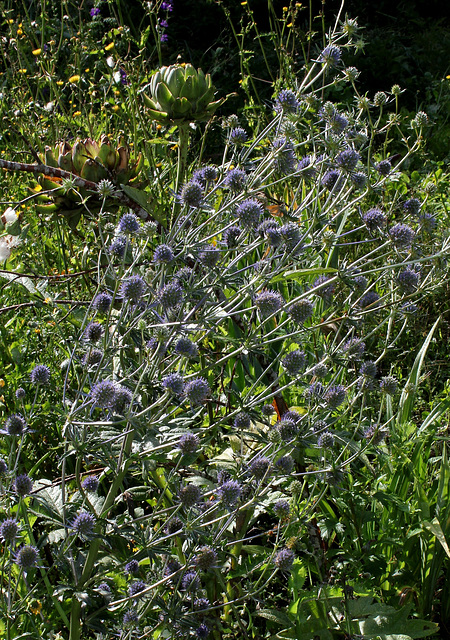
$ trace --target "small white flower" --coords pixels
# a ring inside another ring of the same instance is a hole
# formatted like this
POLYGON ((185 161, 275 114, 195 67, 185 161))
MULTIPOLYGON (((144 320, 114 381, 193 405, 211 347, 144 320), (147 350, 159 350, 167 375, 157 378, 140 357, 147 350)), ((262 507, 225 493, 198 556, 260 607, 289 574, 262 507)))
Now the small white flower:
POLYGON ((0 237, 0 262, 3 262, 10 258, 11 250, 6 241, 6 237, 2 237, 1 239, 0 237))
POLYGON ((3 214, 2 219, 3 223, 5 224, 14 222, 17 220, 18 216, 14 208, 8 207, 3 214))
POLYGON ((8 235, 0 237, 0 262, 3 262, 9 258, 11 254, 11 250, 17 247, 21 242, 20 238, 16 236, 8 235))

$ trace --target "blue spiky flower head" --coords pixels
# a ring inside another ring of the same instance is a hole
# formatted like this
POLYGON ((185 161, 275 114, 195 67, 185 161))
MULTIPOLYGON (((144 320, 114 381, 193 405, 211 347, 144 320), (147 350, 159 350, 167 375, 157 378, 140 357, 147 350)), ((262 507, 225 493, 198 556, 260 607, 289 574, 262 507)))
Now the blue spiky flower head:
POLYGON ((293 302, 289 307, 288 312, 292 320, 297 324, 303 324, 307 320, 313 315, 313 302, 306 298, 293 302))
POLYGON ((324 396, 324 400, 329 408, 335 409, 341 405, 345 401, 347 394, 345 388, 341 385, 333 385, 326 388, 324 396))
POLYGON ((201 179, 206 183, 213 182, 217 180, 218 172, 216 167, 212 165, 209 165, 204 167, 200 170, 201 172, 201 179))
POLYGON ((201 264, 206 267, 210 268, 214 268, 220 260, 221 256, 221 252, 216 246, 212 244, 208 244, 201 249, 198 254, 198 258, 201 264))
POLYGON ((271 417, 275 412, 275 408, 270 404, 266 404, 262 406, 261 410, 262 414, 266 417, 271 417))
POLYGON ((398 284, 401 291, 405 293, 413 293, 417 288, 420 280, 420 276, 418 272, 409 267, 399 272, 396 279, 398 284))
POLYGON ((162 383, 163 387, 175 395, 182 395, 184 388, 184 381, 182 376, 178 373, 171 373, 163 379, 162 383))
POLYGON ((297 160, 292 141, 284 137, 278 137, 273 142, 273 146, 276 153, 275 167, 278 172, 282 174, 290 174, 294 172, 297 160))
POLYGON ((416 198, 411 198, 404 202, 403 207, 403 209, 412 215, 415 216, 419 215, 421 207, 421 202, 416 198))
POLYGON ((359 373, 363 376, 371 378, 375 378, 377 374, 377 367, 375 363, 375 362, 368 360, 362 364, 360 368, 359 373))
POLYGON ((102 338, 104 330, 102 325, 98 323, 94 322, 90 322, 86 327, 83 335, 84 339, 88 342, 94 343, 98 342, 102 338))
POLYGON ((286 414, 276 423, 275 427, 280 436, 281 440, 285 442, 291 440, 295 437, 298 432, 298 427, 296 421, 286 416, 286 414))
POLYGON ((27 425, 25 419, 22 415, 18 414, 11 414, 5 422, 4 428, 2 431, 8 435, 13 436, 18 436, 22 435, 27 425))
POLYGON ((251 228, 257 226, 259 222, 263 212, 263 207, 261 203, 257 200, 249 198, 243 201, 237 208, 236 213, 242 226, 246 228, 251 228))
POLYGON ((45 385, 49 383, 50 377, 50 370, 47 366, 43 365, 36 365, 31 373, 31 382, 34 384, 45 385))
POLYGON ((257 456, 250 462, 248 467, 251 474, 258 480, 260 480, 266 476, 269 472, 271 466, 271 462, 267 457, 263 456, 257 456))
POLYGON ((230 142, 235 145, 239 145, 244 143, 248 140, 248 136, 245 130, 241 127, 236 127, 231 130, 230 135, 230 142))
POLYGON ((228 249, 234 248, 238 245, 237 241, 243 230, 237 225, 233 225, 227 228, 223 233, 223 241, 226 245, 228 249))
POLYGON ((274 563, 276 567, 282 571, 291 571, 292 567, 295 557, 295 555, 293 551, 289 549, 285 548, 280 550, 274 557, 274 563))
POLYGON ((327 431, 324 431, 319 437, 317 443, 319 448, 328 449, 332 448, 334 444, 335 440, 334 436, 331 432, 327 431))
POLYGON ((249 429, 251 424, 251 420, 250 416, 247 412, 243 411, 241 411, 235 416, 234 421, 234 427, 237 429, 249 429))
POLYGON ((139 302, 144 294, 146 290, 147 286, 143 278, 137 275, 133 275, 123 281, 120 287, 120 292, 125 300, 135 304, 139 302))
POLYGON ((13 518, 9 518, 5 520, 0 524, 0 536, 4 542, 12 542, 16 539, 19 529, 17 521, 13 518))
POLYGON ((81 484, 82 488, 89 493, 95 493, 97 490, 99 485, 99 481, 97 476, 95 475, 90 475, 85 478, 81 484))
POLYGON ((380 300, 379 294, 372 290, 370 290, 361 297, 359 301, 359 304, 362 309, 367 309, 374 310, 378 308, 380 300))
POLYGON ((386 376, 381 379, 380 384, 380 390, 384 393, 392 396, 396 394, 398 390, 398 381, 392 376, 386 376))
POLYGON ((148 585, 144 582, 140 580, 137 580, 129 585, 128 589, 128 593, 130 597, 142 597, 142 596, 141 592, 145 590, 146 589, 148 585))
POLYGON ((199 549, 199 551, 194 558, 194 562, 195 566, 198 570, 207 571, 211 569, 216 566, 217 560, 217 553, 210 546, 204 546, 199 549))
POLYGON ((140 229, 140 225, 138 219, 134 213, 125 213, 121 218, 118 224, 118 230, 121 234, 128 235, 137 234, 140 229))
POLYGON ((306 365, 306 360, 305 353, 298 349, 288 353, 282 361, 282 365, 290 375, 296 375, 302 371, 303 371, 306 365))
POLYGON ((198 354, 198 349, 197 345, 188 338, 180 337, 177 341, 174 349, 177 354, 182 355, 189 358, 195 358, 198 354))
POLYGON ((351 338, 342 346, 342 350, 347 357, 352 360, 361 360, 365 350, 365 343, 357 338, 351 338))
POLYGON ((246 172, 238 168, 229 170, 224 179, 224 185, 232 191, 237 193, 243 191, 246 185, 247 179, 246 172))
POLYGON ((39 556, 37 548, 31 545, 22 545, 16 553, 14 561, 22 570, 26 571, 36 566, 39 560, 39 556))
POLYGON ((187 508, 195 506, 199 502, 201 497, 201 493, 200 489, 197 485, 189 484, 181 488, 179 495, 180 500, 182 505, 187 508))
POLYGON ((283 519, 288 517, 290 512, 290 506, 288 501, 284 499, 279 499, 281 500, 277 500, 273 506, 273 510, 275 514, 278 518, 283 519))
POLYGON ((294 113, 298 110, 299 104, 295 92, 289 89, 282 89, 276 98, 275 103, 275 109, 277 112, 294 113))
POLYGON ((123 415, 132 402, 133 397, 133 393, 127 388, 121 385, 117 385, 115 397, 113 402, 111 408, 115 413, 123 415))
POLYGON ((324 48, 319 57, 319 61, 326 65, 330 67, 334 67, 340 62, 341 58, 341 49, 336 45, 331 44, 324 48))
POLYGON ((123 236, 119 236, 113 240, 108 249, 109 253, 111 253, 114 257, 119 258, 123 258, 129 246, 129 243, 127 238, 123 236))
POLYGON ((260 313, 263 318, 267 317, 275 313, 281 309, 284 305, 285 301, 282 295, 278 292, 269 290, 265 290, 257 294, 255 298, 255 304, 259 310, 260 313))
POLYGON ((199 439, 197 435, 192 433, 186 433, 181 436, 178 444, 178 448, 185 455, 194 453, 198 450, 199 444, 199 439))
POLYGON ((323 175, 321 180, 321 184, 331 191, 335 185, 339 185, 341 181, 341 175, 339 171, 333 169, 328 171, 323 175))
POLYGON ((139 620, 139 617, 137 613, 134 609, 130 609, 125 612, 125 613, 123 617, 123 623, 124 627, 134 627, 138 624, 139 620))
POLYGON ((153 259, 155 263, 162 263, 167 264, 171 263, 174 259, 174 255, 173 251, 169 245, 165 244, 159 244, 155 249, 153 259))
POLYGON ((26 396, 26 391, 22 387, 18 387, 15 392, 15 397, 19 400, 23 400, 26 396))
POLYGON ((218 490, 218 494, 223 503, 227 506, 231 508, 235 506, 241 496, 242 490, 240 483, 234 480, 227 480, 221 484, 218 490))
POLYGON ((93 308, 100 313, 107 313, 109 310, 112 303, 112 296, 106 292, 100 292, 94 299, 93 304, 93 308))
POLYGON ((291 455, 286 455, 278 459, 275 464, 276 469, 281 473, 285 475, 290 475, 294 468, 294 461, 291 455))
POLYGON ((14 490, 17 495, 23 497, 30 494, 33 488, 33 482, 31 478, 26 474, 22 474, 17 476, 16 477, 14 483, 14 490))
POLYGON ((280 227, 279 232, 281 236, 284 245, 287 251, 295 255, 299 254, 303 248, 302 238, 300 230, 298 224, 291 222, 289 222, 280 227))
POLYGON ((356 172, 350 174, 350 179, 354 186, 358 189, 362 189, 366 186, 368 179, 366 174, 362 172, 356 172))
POLYGON ((196 181, 187 182, 183 187, 179 198, 182 204, 192 208, 198 208, 204 203, 203 189, 202 185, 196 181))
POLYGON ((397 248, 403 249, 409 249, 413 243, 415 236, 414 231, 407 224, 398 223, 389 230, 389 234, 393 242, 397 248))
POLYGON ((193 404, 200 404, 206 400, 210 393, 210 389, 208 384, 205 378, 201 377, 197 377, 192 379, 185 385, 184 389, 184 393, 187 399, 193 404))
POLYGON ((357 164, 360 159, 360 154, 353 149, 348 148, 338 154, 335 160, 337 165, 341 168, 345 170, 350 172, 355 169, 357 164))
POLYGON ((85 511, 80 511, 74 519, 71 524, 71 528, 79 535, 84 537, 88 537, 92 535, 94 529, 95 523, 95 517, 91 514, 85 511))
POLYGON ((128 562, 125 566, 125 572, 129 574, 130 575, 136 575, 139 571, 139 563, 137 560, 133 559, 132 560, 128 562))
POLYGON ((180 305, 183 300, 183 290, 178 279, 174 279, 166 285, 161 288, 158 292, 158 298, 160 303, 164 310, 168 310, 173 309, 179 305, 180 305))
POLYGON ((196 635, 199 639, 200 640, 204 640, 208 637, 209 633, 209 628, 203 623, 202 622, 196 630, 196 635))
POLYGON ((377 164, 376 168, 378 172, 381 176, 387 176, 391 172, 392 168, 391 162, 386 159, 381 161, 377 164))
POLYGON ((114 403, 116 397, 117 385, 113 382, 108 380, 104 380, 95 384, 91 389, 90 396, 92 400, 94 405, 100 408, 111 409, 114 403))
POLYGON ((199 590, 201 586, 200 580, 196 572, 187 572, 183 577, 181 583, 181 587, 183 591, 195 592, 199 590))

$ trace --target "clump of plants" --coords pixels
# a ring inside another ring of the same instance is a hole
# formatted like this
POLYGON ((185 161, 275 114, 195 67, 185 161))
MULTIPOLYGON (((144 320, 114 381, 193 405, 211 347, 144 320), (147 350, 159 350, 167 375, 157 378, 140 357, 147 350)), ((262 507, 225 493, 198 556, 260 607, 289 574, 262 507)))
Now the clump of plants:
MULTIPOLYGON (((435 586, 426 583, 416 600, 401 608, 380 598, 393 572, 389 564, 398 544, 383 545, 383 520, 376 517, 389 493, 380 483, 376 497, 368 488, 395 447, 406 446, 424 358, 438 323, 428 333, 411 372, 389 357, 421 313, 421 301, 446 286, 449 241, 430 200, 430 189, 405 189, 404 166, 420 150, 427 119, 420 112, 403 138, 404 152, 393 160, 387 142, 381 151, 375 142, 377 119, 390 96, 356 108, 323 99, 323 89, 345 81, 354 73, 342 65, 342 50, 348 35, 348 21, 338 25, 299 81, 278 91, 267 108, 269 124, 255 136, 235 115, 225 121, 221 162, 187 161, 189 136, 185 120, 198 124, 218 106, 203 73, 180 65, 157 72, 150 97, 137 107, 179 127, 178 162, 174 167, 143 161, 139 168, 149 188, 138 185, 126 192, 116 174, 121 151, 109 163, 100 146, 85 140, 65 149, 56 163, 77 178, 87 165, 94 171, 86 192, 76 192, 78 204, 88 212, 72 245, 60 244, 67 268, 58 278, 59 290, 49 287, 52 278, 41 272, 34 287, 16 264, 18 283, 26 287, 35 316, 57 333, 53 352, 38 344, 21 379, 11 371, 15 386, 2 421, 1 497, 2 583, 1 605, 4 637, 101 638, 325 638, 393 636, 413 638, 436 634, 437 624, 412 616, 413 606, 427 618, 426 592, 434 592, 446 558, 434 555, 435 586), (195 109, 194 86, 185 86, 175 98, 177 78, 193 85, 193 74, 204 90, 195 109), (125 194, 140 206, 137 214, 118 194, 125 194), (375 539, 376 560, 366 558, 375 539), (368 504, 375 517, 362 519, 368 504), (31 467, 28 455, 39 450, 31 467)), ((14 261, 23 261, 30 242, 13 205, 4 224, 5 272, 12 273, 14 261)), ((445 475, 428 502, 428 533, 445 527, 445 475)), ((50 212, 46 222, 68 239, 66 221, 50 212)), ((449 404, 436 406, 419 431, 433 427, 449 404)), ((52 198, 77 184, 43 184, 52 198)), ((48 150, 43 162, 57 169, 48 150)))

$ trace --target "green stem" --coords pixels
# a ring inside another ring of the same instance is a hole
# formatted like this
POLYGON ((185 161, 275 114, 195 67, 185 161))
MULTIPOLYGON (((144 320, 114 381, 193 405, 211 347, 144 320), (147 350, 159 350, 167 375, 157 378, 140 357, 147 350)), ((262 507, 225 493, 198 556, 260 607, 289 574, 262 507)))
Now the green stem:
MULTIPOLYGON (((122 448, 122 454, 121 458, 125 461, 122 468, 118 473, 106 497, 103 507, 101 517, 107 514, 114 503, 116 497, 131 461, 129 458, 132 444, 134 437, 134 431, 130 431, 127 435, 122 448)), ((102 539, 100 536, 102 523, 100 517, 95 529, 97 536, 92 542, 88 553, 80 580, 78 581, 77 588, 81 589, 91 576, 92 571, 96 562, 102 539)), ((70 640, 80 640, 81 634, 81 602, 74 596, 72 601, 72 605, 70 621, 70 640)))
POLYGON ((185 176, 187 160, 187 156, 189 143, 189 137, 190 133, 189 128, 189 123, 184 123, 179 125, 178 158, 177 172, 175 190, 177 194, 180 187, 184 180, 185 176))
MULTIPOLYGON (((244 542, 246 532, 254 511, 253 509, 248 509, 245 513, 239 512, 238 517, 244 518, 240 525, 241 526, 236 525, 236 536, 240 537, 242 541, 235 543, 230 551, 231 561, 231 571, 237 570, 238 566, 238 561, 244 542)), ((233 578, 231 578, 227 581, 226 590, 228 603, 234 600, 241 596, 241 589, 240 584, 235 584, 233 578)), ((225 621, 229 619, 230 614, 234 607, 228 604, 224 606, 224 619, 225 621)))
MULTIPOLYGON (((66 615, 59 602, 53 595, 54 588, 53 588, 47 575, 46 571, 42 566, 39 569, 45 585, 49 596, 51 600, 61 619, 68 628, 69 624, 69 621, 66 615)), ((25 502, 22 499, 20 502, 20 506, 23 518, 26 523, 29 537, 30 537, 30 541, 33 546, 36 546, 36 542, 33 534, 31 525, 29 521, 27 509, 25 502)))

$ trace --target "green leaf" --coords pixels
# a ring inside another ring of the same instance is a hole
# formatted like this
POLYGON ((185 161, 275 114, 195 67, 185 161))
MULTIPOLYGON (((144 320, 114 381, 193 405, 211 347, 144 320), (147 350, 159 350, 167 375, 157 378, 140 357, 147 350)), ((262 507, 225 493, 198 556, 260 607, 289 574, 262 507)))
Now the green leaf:
POLYGON ((148 195, 144 191, 135 188, 128 185, 121 185, 121 189, 125 192, 128 197, 138 204, 154 218, 162 225, 165 226, 165 219, 162 219, 151 205, 148 199, 148 195))
POLYGON ((439 522, 437 518, 434 518, 431 522, 427 521, 423 521, 423 527, 434 535, 440 543, 448 557, 450 558, 450 549, 447 542, 443 531, 439 522))
POLYGON ((423 344, 418 353, 402 393, 399 403, 397 415, 397 424, 400 426, 406 423, 411 417, 414 404, 415 394, 415 390, 419 382, 422 366, 427 352, 435 331, 441 319, 440 316, 431 328, 423 344))
POLYGON ((278 623, 284 627, 282 628, 290 628, 294 626, 288 615, 280 611, 273 609, 264 609, 257 612, 258 616, 269 620, 278 623))
POLYGON ((271 283, 279 282, 280 281, 284 282, 288 279, 299 280, 301 279, 303 281, 304 277, 308 276, 313 276, 327 274, 336 274, 337 270, 333 268, 312 268, 308 269, 303 269, 291 270, 287 271, 280 275, 272 279, 271 278, 271 283))

